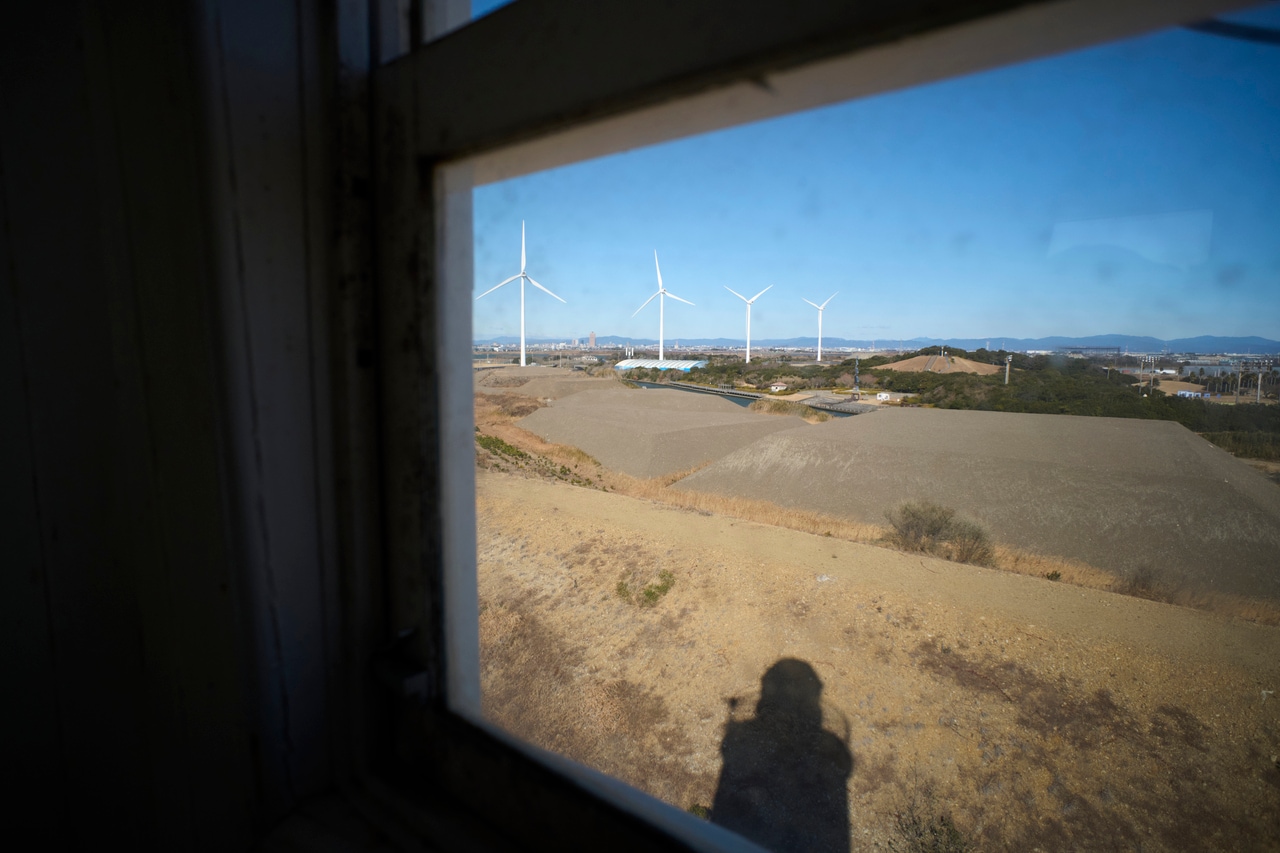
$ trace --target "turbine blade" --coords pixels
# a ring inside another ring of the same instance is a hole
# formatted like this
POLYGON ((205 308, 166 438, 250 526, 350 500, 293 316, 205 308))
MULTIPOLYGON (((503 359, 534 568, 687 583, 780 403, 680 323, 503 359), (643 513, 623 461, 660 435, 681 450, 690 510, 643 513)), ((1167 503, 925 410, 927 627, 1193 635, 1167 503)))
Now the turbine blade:
POLYGON ((634 317, 656 297, 662 292, 658 291, 653 294, 634 312, 632 316, 634 317))
POLYGON ((565 300, 552 292, 534 280, 530 277, 526 275, 525 277, 532 285, 557 299, 563 303, 568 304, 565 300))
POLYGON ((692 306, 695 304, 673 294, 669 291, 665 291, 665 295, 676 300, 692 306))
POLYGON ((724 288, 734 295, 750 304, 750 300, 748 300, 743 296, 727 286, 724 288))
POLYGON ((833 299, 835 295, 838 295, 838 291, 837 293, 833 293, 823 304, 823 305, 820 307, 825 308, 828 303, 833 299))
POLYGON ((657 278, 659 286, 659 291, 663 290, 663 284, 660 269, 658 262, 658 256, 655 248, 654 254, 655 256, 655 268, 657 272, 657 278))
POLYGON ((522 237, 521 260, 521 273, 524 273, 526 266, 525 235, 525 224, 522 219, 522 237))
POLYGON ((821 310, 826 306, 820 306, 806 299, 802 298, 802 302, 803 301, 815 308, 821 310))
POLYGON ((774 285, 770 285, 763 290, 758 293, 749 300, 748 299, 748 303, 752 303, 774 285))
POLYGON ((511 282, 521 277, 520 274, 512 276, 476 297, 477 300, 511 282))

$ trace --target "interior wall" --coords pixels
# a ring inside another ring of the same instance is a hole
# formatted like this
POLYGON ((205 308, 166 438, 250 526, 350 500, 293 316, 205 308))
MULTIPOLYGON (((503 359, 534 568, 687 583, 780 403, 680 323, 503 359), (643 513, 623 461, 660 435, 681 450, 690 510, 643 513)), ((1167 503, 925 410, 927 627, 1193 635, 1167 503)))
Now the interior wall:
POLYGON ((24 791, 15 811, 51 842, 88 843, 110 838, 130 847, 241 849, 296 802, 334 783, 332 708, 337 624, 328 322, 330 212, 337 187, 330 186, 325 40, 334 34, 328 4, 172 3, 155 0, 116 3, 22 4, 7 10, 0 40, 0 478, 6 569, 0 573, 0 645, 6 682, 4 758, 24 791))

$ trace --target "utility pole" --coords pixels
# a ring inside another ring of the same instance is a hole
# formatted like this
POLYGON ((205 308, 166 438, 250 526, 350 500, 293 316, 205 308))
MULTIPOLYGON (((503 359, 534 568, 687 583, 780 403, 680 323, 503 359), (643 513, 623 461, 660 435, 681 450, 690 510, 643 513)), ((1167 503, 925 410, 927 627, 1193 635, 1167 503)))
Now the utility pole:
POLYGON ((1242 363, 1237 362, 1236 367, 1236 374, 1237 378, 1235 396, 1235 403, 1239 405, 1240 399, 1240 395, 1241 373, 1242 363))
POLYGON ((1262 387, 1264 372, 1269 374, 1272 368, 1272 362, 1260 360, 1255 363, 1257 370, 1257 385, 1255 398, 1255 402, 1260 404, 1262 400, 1262 387))
POLYGON ((1006 356, 1006 366, 1004 382, 1006 386, 1009 384, 1009 379, 1010 367, 1012 359, 1012 354, 1006 356))

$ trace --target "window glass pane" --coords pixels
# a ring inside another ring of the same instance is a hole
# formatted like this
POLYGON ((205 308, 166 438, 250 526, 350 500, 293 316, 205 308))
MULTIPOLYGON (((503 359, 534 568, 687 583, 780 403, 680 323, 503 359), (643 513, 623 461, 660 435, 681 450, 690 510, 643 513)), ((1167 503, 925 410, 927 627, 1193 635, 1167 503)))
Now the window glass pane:
POLYGON ((426 37, 428 41, 446 35, 451 32, 516 1, 517 0, 415 0, 424 3, 424 11, 426 15, 426 37))
POLYGON ((1277 844, 1280 737, 1280 408, 1276 404, 1280 357, 1280 9, 1273 5, 1223 19, 1230 26, 1187 28, 562 168, 475 190, 474 354, 481 655, 484 714, 501 727, 778 849, 906 848, 927 836, 999 849, 1249 849, 1277 844), (619 361, 661 358, 670 363, 619 370, 619 361))
POLYGON ((515 0, 471 0, 471 4, 472 18, 474 19, 482 17, 497 9, 515 2, 515 0))

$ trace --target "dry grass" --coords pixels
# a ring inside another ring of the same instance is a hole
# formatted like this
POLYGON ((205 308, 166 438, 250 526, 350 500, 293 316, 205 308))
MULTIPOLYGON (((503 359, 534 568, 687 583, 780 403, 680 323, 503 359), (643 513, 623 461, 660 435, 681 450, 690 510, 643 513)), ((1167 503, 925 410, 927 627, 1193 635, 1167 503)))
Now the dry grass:
POLYGON ((619 492, 630 496, 643 498, 708 515, 718 515, 860 543, 873 544, 883 537, 884 528, 805 510, 784 508, 769 502, 709 493, 670 489, 678 480, 695 472, 696 468, 673 475, 654 479, 628 478, 634 482, 630 488, 617 488, 619 492))
POLYGON ((1120 577, 1082 562, 1054 556, 1047 556, 996 545, 993 567, 1008 572, 1043 578, 1053 577, 1055 581, 1076 586, 1107 591, 1238 618, 1264 625, 1280 625, 1280 606, 1273 602, 1211 590, 1199 589, 1161 579, 1153 570, 1142 570, 1120 577))
MULTIPOLYGON (((477 428, 530 454, 534 458, 526 463, 503 456, 500 460, 477 456, 480 466, 544 477, 651 501, 705 515, 716 515, 869 545, 899 549, 892 541, 889 528, 802 509, 787 508, 762 500, 670 488, 676 483, 705 467, 707 463, 653 478, 641 478, 606 469, 597 460, 576 447, 550 443, 513 423, 544 405, 541 401, 514 394, 475 394, 477 428)), ((1047 556, 996 544, 990 557, 980 563, 995 569, 1091 589, 1109 591, 1238 618, 1265 625, 1280 625, 1280 604, 1171 583, 1148 571, 1121 577, 1082 562, 1054 556, 1047 556)))
POLYGON ((1114 575, 1085 563, 1056 556, 1046 556, 999 545, 995 545, 994 566, 1004 571, 1035 577, 1047 578, 1056 574, 1055 580, 1072 585, 1095 589, 1111 590, 1116 579, 1114 575))
POLYGON ((828 413, 801 403, 784 400, 766 398, 762 398, 755 401, 748 406, 748 410, 756 413, 772 415, 794 416, 799 417, 807 423, 821 423, 830 420, 832 416, 828 413))
POLYGON ((476 392, 474 396, 474 400, 477 424, 499 422, 508 423, 527 416, 545 405, 542 401, 531 397, 512 393, 498 393, 488 394, 476 392))

